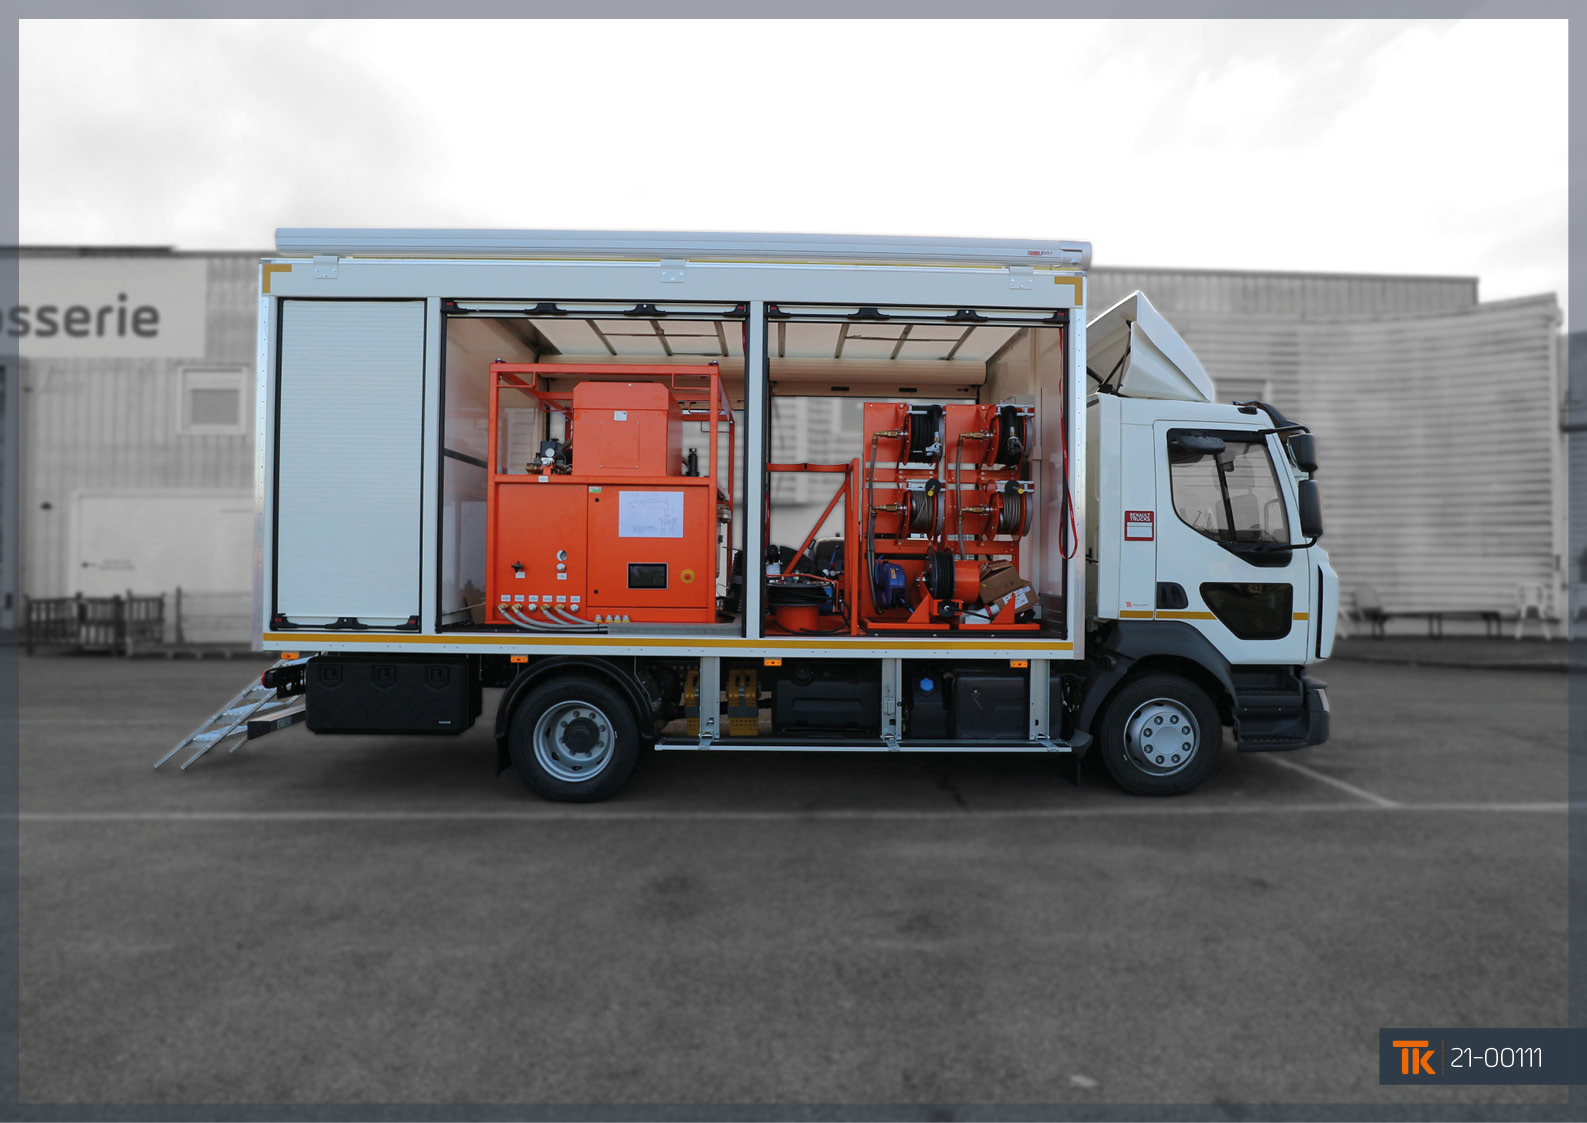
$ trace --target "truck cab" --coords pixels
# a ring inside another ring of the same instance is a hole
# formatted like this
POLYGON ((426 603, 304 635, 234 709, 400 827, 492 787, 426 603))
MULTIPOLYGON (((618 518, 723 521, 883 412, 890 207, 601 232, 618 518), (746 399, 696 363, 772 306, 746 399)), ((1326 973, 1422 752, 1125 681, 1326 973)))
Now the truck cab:
POLYGON ((1127 789, 1166 795, 1196 786, 1213 763, 1199 747, 1214 708, 1242 751, 1291 749, 1321 743, 1328 734, 1328 710, 1324 684, 1306 675, 1306 668, 1329 657, 1334 639, 1336 579, 1323 548, 1315 443, 1308 430, 1265 402, 1218 403, 1211 379, 1184 341, 1138 292, 1103 313, 1088 326, 1087 372, 1094 390, 1087 400, 1088 497, 1087 512, 1088 619, 1095 670, 1086 687, 1081 725, 1093 724, 1110 770, 1127 789))

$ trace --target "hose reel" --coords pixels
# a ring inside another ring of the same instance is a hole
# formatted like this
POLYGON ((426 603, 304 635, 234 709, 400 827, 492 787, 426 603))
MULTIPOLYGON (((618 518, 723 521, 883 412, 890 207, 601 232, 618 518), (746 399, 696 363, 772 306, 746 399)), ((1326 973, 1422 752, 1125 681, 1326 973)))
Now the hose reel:
POLYGON ((920 489, 908 491, 908 509, 906 523, 909 533, 934 536, 939 528, 942 512, 942 482, 931 478, 920 489))
POLYGON ((1016 481, 1009 481, 1000 492, 995 493, 996 518, 995 533, 1018 538, 1028 534, 1033 506, 1027 488, 1016 481))
POLYGON ((998 411, 997 420, 998 439, 996 443, 995 462, 1006 465, 1014 465, 1022 463, 1028 455, 1030 446, 1028 427, 1029 416, 1012 405, 1002 405, 998 411))
POLYGON ((950 550, 933 548, 928 550, 925 556, 922 574, 922 583, 927 594, 937 601, 953 599, 956 582, 955 559, 950 550))
POLYGON ((912 463, 934 463, 942 457, 944 446, 944 409, 939 403, 921 406, 909 406, 907 413, 907 427, 908 431, 906 461, 912 463))

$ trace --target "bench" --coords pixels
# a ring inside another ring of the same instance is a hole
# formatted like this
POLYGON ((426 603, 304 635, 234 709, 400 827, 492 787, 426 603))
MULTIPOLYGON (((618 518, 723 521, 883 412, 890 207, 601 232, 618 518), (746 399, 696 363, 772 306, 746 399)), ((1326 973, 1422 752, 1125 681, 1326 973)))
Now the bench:
POLYGON ((1424 618, 1428 621, 1428 638, 1442 638, 1444 633, 1443 624, 1446 619, 1481 619, 1485 626, 1485 635, 1491 638, 1501 635, 1502 621, 1501 613, 1495 610, 1436 610, 1432 611, 1380 611, 1374 615, 1363 614, 1363 619, 1371 625, 1373 638, 1386 638, 1386 623, 1392 619, 1405 619, 1424 618))
POLYGON ((1465 619, 1480 620, 1484 623, 1486 636, 1492 638, 1501 635, 1503 616, 1498 610, 1484 609, 1454 609, 1413 611, 1385 610, 1375 589, 1364 588, 1354 591, 1354 607, 1353 618, 1368 624, 1374 639, 1386 638, 1386 625, 1392 619, 1426 619, 1429 638, 1441 638, 1444 633, 1444 622, 1448 619, 1465 619))

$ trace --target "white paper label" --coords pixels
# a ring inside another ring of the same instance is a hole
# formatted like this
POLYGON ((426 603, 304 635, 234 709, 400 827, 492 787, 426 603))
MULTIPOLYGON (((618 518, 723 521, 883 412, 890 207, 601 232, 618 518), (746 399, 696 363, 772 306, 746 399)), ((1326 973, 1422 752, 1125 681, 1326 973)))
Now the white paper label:
POLYGON ((657 492, 645 491, 622 491, 619 495, 619 538, 683 538, 683 493, 674 491, 657 492))

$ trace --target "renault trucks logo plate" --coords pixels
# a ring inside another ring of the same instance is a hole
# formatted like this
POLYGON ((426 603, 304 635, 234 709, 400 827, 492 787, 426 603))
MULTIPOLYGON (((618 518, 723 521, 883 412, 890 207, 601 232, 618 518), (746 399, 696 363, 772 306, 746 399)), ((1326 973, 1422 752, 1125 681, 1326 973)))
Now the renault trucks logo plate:
POLYGON ((1125 540, 1153 540, 1154 536, 1153 511, 1130 510, 1125 512, 1125 540))

